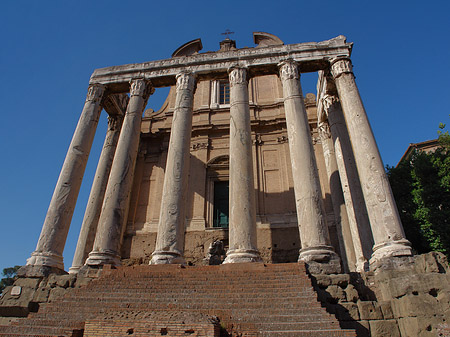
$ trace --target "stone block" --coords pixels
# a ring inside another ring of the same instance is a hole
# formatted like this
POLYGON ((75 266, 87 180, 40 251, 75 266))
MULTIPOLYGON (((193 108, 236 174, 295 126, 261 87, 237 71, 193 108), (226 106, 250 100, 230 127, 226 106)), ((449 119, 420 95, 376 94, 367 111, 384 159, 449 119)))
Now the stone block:
POLYGON ((437 298, 439 305, 443 313, 450 313, 450 292, 443 291, 438 293, 436 298, 437 298))
POLYGON ((358 292, 355 287, 351 284, 349 284, 344 290, 346 294, 347 301, 355 302, 355 303, 359 300, 359 296, 358 292))
POLYGON ((378 303, 381 309, 383 316, 384 319, 393 319, 394 317, 392 309, 391 302, 389 301, 379 301, 378 303))
POLYGON ((39 278, 18 278, 14 283, 15 286, 18 286, 26 288, 37 289, 41 281, 41 279, 39 278))
POLYGON ((26 317, 30 311, 30 309, 32 306, 32 302, 33 296, 35 289, 27 287, 22 287, 20 295, 11 295, 11 291, 14 286, 9 286, 4 289, 3 295, 0 301, 0 316, 11 317, 26 317))
POLYGON ((374 320, 369 322, 370 325, 370 329, 371 337, 387 337, 385 336, 394 337, 400 337, 400 333, 397 322, 396 320, 374 320))
POLYGON ((358 301, 357 304, 361 319, 364 320, 376 320, 383 319, 383 315, 382 314, 381 309, 377 303, 378 302, 370 301, 358 301))
POLYGON ((400 298, 392 300, 392 310, 395 318, 406 317, 412 317, 428 315, 432 315, 439 312, 439 308, 437 299, 430 295, 426 294, 422 295, 407 295, 400 298))
POLYGON ((336 315, 339 321, 346 321, 353 320, 358 321, 360 318, 358 307, 356 303, 341 303, 337 305, 336 306, 336 315))
POLYGON ((449 264, 445 255, 441 253, 437 252, 429 252, 431 253, 423 254, 415 256, 415 268, 416 272, 421 273, 447 273, 449 270, 449 264))
MULTIPOLYGON (((444 332, 446 328, 445 326, 446 322, 444 320, 443 316, 424 316, 420 317, 408 317, 399 319, 399 326, 402 337, 403 336, 433 337, 439 336, 439 330, 444 330, 444 332)), ((446 336, 445 334, 441 336, 446 336)))
POLYGON ((50 288, 46 287, 39 287, 35 292, 33 297, 33 301, 37 303, 47 302, 50 292, 50 288))
POLYGON ((332 285, 336 285, 342 288, 346 288, 350 281, 350 275, 348 274, 334 274, 330 275, 329 274, 330 280, 332 285))
POLYGON ((331 279, 330 275, 322 275, 318 274, 313 276, 315 279, 316 284, 321 288, 324 289, 331 285, 331 279))
POLYGON ((345 292, 340 286, 336 285, 329 285, 331 286, 327 287, 325 291, 329 293, 332 298, 336 299, 336 302, 339 302, 346 301, 346 294, 345 292))
POLYGON ((67 291, 71 291, 69 290, 64 288, 58 287, 51 289, 50 292, 48 299, 49 302, 52 302, 60 298, 65 295, 67 291))

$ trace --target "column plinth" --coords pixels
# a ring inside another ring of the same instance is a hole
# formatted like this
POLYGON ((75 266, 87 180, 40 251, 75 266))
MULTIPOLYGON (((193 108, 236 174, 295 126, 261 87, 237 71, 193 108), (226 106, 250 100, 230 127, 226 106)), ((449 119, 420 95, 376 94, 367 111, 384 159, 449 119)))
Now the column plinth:
POLYGON ((72 264, 69 273, 73 274, 78 273, 79 269, 83 266, 89 254, 92 250, 101 210, 109 176, 123 120, 123 115, 115 115, 113 116, 108 116, 108 127, 102 151, 99 160, 87 205, 82 224, 72 264))
POLYGON ((380 154, 355 81, 350 60, 346 58, 337 58, 331 62, 331 72, 334 78, 352 143, 357 167, 366 204, 374 241, 373 253, 370 260, 370 264, 387 257, 402 256, 411 256, 412 252, 409 241, 405 237, 398 212, 380 154))
POLYGON ((182 73, 177 76, 175 111, 174 109, 164 180, 163 192, 156 244, 150 264, 186 264, 183 256, 184 248, 185 222, 186 195, 187 194, 191 136, 192 132, 192 117, 193 101, 195 86, 195 76, 191 73, 182 73))
POLYGON ((283 89, 285 111, 293 178, 298 223, 302 248, 299 253, 299 261, 307 262, 311 272, 335 273, 340 271, 340 260, 330 244, 328 228, 326 223, 318 174, 306 111, 304 104, 297 65, 294 61, 287 60, 279 64, 279 73, 283 89))
POLYGON ((151 86, 149 82, 141 79, 131 80, 130 99, 127 108, 114 157, 102 207, 93 249, 85 263, 91 266, 100 266, 105 264, 120 265, 120 257, 119 250, 123 228, 127 219, 129 202, 135 165, 139 146, 141 122, 143 110, 151 90, 151 86))
POLYGON ((100 103, 105 89, 103 85, 98 84, 94 84, 89 87, 85 104, 66 156, 62 169, 51 200, 36 249, 27 261, 27 266, 23 268, 31 270, 33 266, 42 266, 57 269, 64 270, 64 264, 62 255, 82 180, 100 115, 101 110, 100 103))
POLYGON ((247 72, 245 68, 236 67, 229 69, 230 95, 230 135, 229 192, 230 213, 229 224, 229 249, 224 263, 234 263, 261 262, 262 260, 256 247, 256 215, 252 147, 247 72))

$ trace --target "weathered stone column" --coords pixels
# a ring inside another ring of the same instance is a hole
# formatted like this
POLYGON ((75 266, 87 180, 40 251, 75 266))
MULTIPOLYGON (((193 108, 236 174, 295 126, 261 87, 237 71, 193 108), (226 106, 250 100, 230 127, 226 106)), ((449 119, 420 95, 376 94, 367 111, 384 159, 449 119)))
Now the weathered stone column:
POLYGON ((283 88, 285 111, 294 186, 298 223, 302 248, 299 254, 299 261, 305 261, 312 272, 318 272, 331 273, 340 271, 340 265, 339 258, 330 244, 328 228, 325 219, 320 186, 308 121, 303 99, 297 65, 294 61, 288 60, 279 64, 279 73, 283 88))
MULTIPOLYGON (((98 223, 110 172, 117 144, 123 120, 123 112, 119 114, 108 115, 108 127, 102 151, 100 156, 90 194, 84 216, 71 268, 69 269, 69 273, 78 273, 79 269, 83 266, 89 254, 92 250, 98 223)), ((125 95, 126 99, 129 97, 125 95)))
POLYGON ((92 266, 108 264, 116 265, 120 265, 120 257, 119 253, 122 230, 127 217, 130 195, 140 138, 141 121, 144 108, 151 89, 150 83, 142 79, 136 79, 131 81, 130 99, 124 119, 107 186, 94 244, 93 250, 89 255, 86 264, 92 266))
POLYGON ((398 256, 408 256, 412 255, 410 243, 405 237, 398 212, 379 152, 377 145, 355 82, 350 59, 346 58, 337 58, 331 62, 331 72, 334 78, 352 143, 357 167, 366 204, 375 243, 371 260, 371 264, 385 257, 398 256))
POLYGON ((256 219, 255 196, 253 167, 250 113, 249 108, 248 85, 247 70, 244 68, 234 67, 229 69, 230 95, 230 147, 229 180, 230 196, 229 249, 224 263, 258 262, 262 261, 256 247, 256 219))
POLYGON ((336 160, 334 147, 332 142, 330 129, 327 121, 321 121, 321 118, 318 118, 318 131, 321 141, 330 190, 330 193, 333 206, 333 210, 339 244, 341 260, 343 265, 344 271, 349 272, 349 271, 354 272, 356 269, 356 260, 352 237, 349 226, 349 222, 344 199, 336 160))
POLYGON ((338 167, 340 180, 351 232, 356 261, 356 271, 363 271, 368 269, 368 260, 371 256, 373 241, 369 223, 359 182, 359 177, 357 172, 344 118, 339 100, 337 96, 325 94, 321 99, 323 108, 327 116, 334 145, 336 163, 338 167))
POLYGON ((192 130, 192 118, 193 102, 195 86, 195 76, 191 73, 181 73, 177 75, 176 93, 176 100, 172 123, 164 180, 162 200, 155 251, 153 252, 150 264, 184 264, 185 262, 183 255, 184 251, 185 221, 186 196, 187 194, 191 138, 192 130))
POLYGON ((66 156, 62 169, 51 200, 36 249, 27 261, 27 266, 23 272, 28 273, 39 273, 39 267, 32 272, 32 266, 42 266, 64 270, 63 258, 62 255, 81 184, 100 115, 101 109, 100 103, 105 89, 103 85, 98 84, 94 84, 89 86, 88 92, 85 104, 66 156))

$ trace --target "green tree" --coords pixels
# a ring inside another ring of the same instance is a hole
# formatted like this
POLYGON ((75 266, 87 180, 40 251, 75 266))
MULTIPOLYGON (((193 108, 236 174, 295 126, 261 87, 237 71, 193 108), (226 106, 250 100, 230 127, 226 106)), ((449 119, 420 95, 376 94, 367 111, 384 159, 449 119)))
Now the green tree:
POLYGON ((0 280, 0 293, 2 293, 5 287, 8 286, 12 285, 14 283, 14 279, 18 270, 21 266, 13 266, 15 267, 4 268, 1 275, 5 277, 0 280))
POLYGON ((432 250, 442 252, 450 258, 450 137, 448 131, 443 132, 445 125, 440 123, 439 142, 441 146, 436 151, 427 153, 416 150, 396 167, 387 167, 387 171, 394 195, 404 227, 406 236, 411 242, 415 250, 419 253, 427 252, 432 250))

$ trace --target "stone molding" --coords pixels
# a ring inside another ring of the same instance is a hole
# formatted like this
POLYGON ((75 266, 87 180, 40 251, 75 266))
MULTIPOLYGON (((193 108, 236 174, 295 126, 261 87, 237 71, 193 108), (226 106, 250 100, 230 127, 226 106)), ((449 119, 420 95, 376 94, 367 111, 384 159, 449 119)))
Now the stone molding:
POLYGON ((233 66, 235 67, 231 67, 228 71, 229 75, 230 88, 231 87, 238 84, 247 84, 248 82, 247 73, 248 75, 247 69, 244 67, 233 66))
POLYGON ((88 88, 88 92, 87 94, 86 101, 90 101, 95 102, 100 101, 105 91, 105 86, 101 84, 97 83, 93 83, 95 84, 90 84, 88 88))
POLYGON ((352 66, 350 58, 344 57, 346 58, 340 58, 334 59, 331 63, 331 72, 333 76, 335 79, 341 75, 345 73, 353 73, 352 66))
POLYGON ((298 70, 298 66, 295 61, 291 60, 287 60, 282 62, 278 65, 279 69, 279 74, 282 81, 285 81, 291 79, 299 80, 300 76, 298 70))
MULTIPOLYGON (((239 62, 240 65, 249 67, 252 76, 267 74, 267 66, 276 66, 279 62, 288 57, 302 64, 302 71, 315 71, 329 68, 329 60, 343 55, 349 57, 351 52, 352 43, 347 43, 344 35, 332 39, 316 43, 305 43, 286 45, 269 46, 262 48, 247 48, 225 51, 218 53, 203 53, 182 57, 178 57, 162 60, 96 69, 91 77, 91 83, 112 84, 116 85, 128 82, 134 78, 140 78, 151 79, 153 85, 157 87, 173 85, 173 78, 182 71, 191 71, 204 78, 213 78, 219 73, 226 73, 227 69, 239 62)), ((110 89, 116 92, 122 92, 123 86, 118 86, 110 89)))

